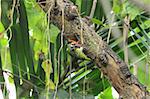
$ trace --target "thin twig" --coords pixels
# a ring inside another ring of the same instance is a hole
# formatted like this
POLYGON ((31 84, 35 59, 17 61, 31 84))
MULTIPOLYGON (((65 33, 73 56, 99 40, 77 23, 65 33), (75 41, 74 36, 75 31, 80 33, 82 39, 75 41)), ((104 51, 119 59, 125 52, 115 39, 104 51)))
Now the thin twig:
POLYGON ((113 14, 112 19, 110 25, 111 23, 109 30, 107 38, 107 45, 109 42, 110 37, 111 35, 113 25, 112 27, 112 25, 114 21, 115 17, 116 16, 112 13, 113 14))
POLYGON ((123 39, 124 53, 124 59, 126 63, 127 65, 128 63, 128 36, 129 26, 130 24, 129 23, 130 19, 129 16, 127 16, 124 18, 124 22, 123 33, 123 39))
POLYGON ((10 15, 10 20, 11 22, 7 29, 5 31, 6 33, 9 29, 10 33, 10 36, 8 40, 8 44, 9 43, 12 37, 12 34, 11 27, 13 24, 13 16, 16 3, 16 0, 13 0, 13 4, 10 15))
MULTIPOLYGON (((64 26, 64 15, 65 17, 64 12, 64 5, 63 1, 60 2, 61 6, 62 16, 61 15, 62 19, 62 24, 61 37, 61 45, 58 52, 58 76, 59 76, 59 75, 60 67, 60 59, 61 51, 63 47, 63 40, 64 26)), ((55 91, 53 99, 56 99, 56 97, 58 89, 58 87, 59 79, 60 78, 58 77, 56 84, 56 85, 55 91)), ((57 1, 56 0, 56 2, 57 2, 57 1)))
POLYGON ((92 8, 90 14, 90 18, 93 18, 95 12, 97 1, 98 0, 93 0, 92 8))

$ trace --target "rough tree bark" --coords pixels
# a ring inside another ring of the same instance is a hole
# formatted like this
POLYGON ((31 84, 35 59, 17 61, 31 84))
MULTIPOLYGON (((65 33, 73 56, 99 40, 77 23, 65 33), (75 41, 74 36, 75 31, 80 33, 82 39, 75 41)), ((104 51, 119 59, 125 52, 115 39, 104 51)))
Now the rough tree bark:
POLYGON ((90 27, 87 20, 78 16, 77 9, 73 3, 67 0, 57 0, 57 2, 56 2, 53 0, 48 0, 44 3, 44 0, 39 0, 43 2, 43 3, 40 3, 38 2, 43 9, 46 13, 50 13, 50 15, 49 17, 51 22, 57 26, 60 30, 62 29, 62 25, 64 24, 64 36, 65 34, 69 35, 76 34, 80 35, 81 33, 81 27, 82 29, 82 37, 84 38, 79 37, 84 40, 83 41, 82 47, 84 48, 84 53, 95 62, 100 69, 103 73, 110 81, 112 85, 117 91, 122 99, 148 99, 149 95, 149 93, 146 89, 146 87, 141 84, 134 75, 131 74, 126 63, 121 60, 109 47, 102 39, 99 35, 97 35, 95 31, 90 27), (62 18, 62 10, 64 10, 64 23, 63 24, 62 18), (81 20, 82 22, 82 27, 81 24, 81 20))

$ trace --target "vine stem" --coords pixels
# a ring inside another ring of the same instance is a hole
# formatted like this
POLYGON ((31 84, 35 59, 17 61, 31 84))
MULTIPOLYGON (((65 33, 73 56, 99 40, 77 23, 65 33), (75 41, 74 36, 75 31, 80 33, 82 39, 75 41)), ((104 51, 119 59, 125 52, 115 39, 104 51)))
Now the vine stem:
MULTIPOLYGON (((58 89, 59 78, 60 64, 60 59, 61 51, 63 47, 63 40, 64 26, 64 15, 65 17, 64 12, 64 5, 62 0, 61 3, 59 4, 61 4, 62 18, 62 24, 61 37, 61 45, 58 52, 58 78, 56 84, 55 88, 56 86, 54 95, 53 99, 56 99, 56 97, 58 89)), ((57 0, 55 0, 56 5, 57 4, 57 0)))

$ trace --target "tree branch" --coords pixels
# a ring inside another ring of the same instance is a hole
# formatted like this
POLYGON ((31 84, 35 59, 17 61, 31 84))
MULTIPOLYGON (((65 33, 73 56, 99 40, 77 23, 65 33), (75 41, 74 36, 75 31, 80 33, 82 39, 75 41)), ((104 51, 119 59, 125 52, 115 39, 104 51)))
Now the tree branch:
MULTIPOLYGON (((52 23, 56 25, 61 31, 62 27, 62 16, 61 9, 64 9, 65 13, 64 11, 64 34, 71 35, 76 34, 80 35, 81 29, 82 29, 83 34, 82 32, 83 42, 82 46, 84 49, 84 53, 90 58, 97 64, 98 68, 100 68, 103 73, 110 81, 112 85, 123 99, 145 99, 149 94, 145 87, 137 80, 135 76, 131 74, 126 63, 121 60, 109 47, 102 39, 99 35, 97 35, 95 31, 87 24, 87 20, 85 19, 81 19, 80 18, 76 12, 72 12, 70 8, 75 6, 74 4, 67 0, 63 0, 63 2, 65 6, 61 6, 61 4, 57 4, 57 7, 54 7, 52 8, 50 18, 52 23), (74 18, 68 18, 72 15, 74 15, 74 18), (81 24, 80 19, 81 20, 82 20, 82 27, 81 24)), ((48 12, 48 10, 52 4, 47 2, 45 9, 42 9, 46 12, 48 12)), ((51 1, 53 0, 48 0, 51 1)))

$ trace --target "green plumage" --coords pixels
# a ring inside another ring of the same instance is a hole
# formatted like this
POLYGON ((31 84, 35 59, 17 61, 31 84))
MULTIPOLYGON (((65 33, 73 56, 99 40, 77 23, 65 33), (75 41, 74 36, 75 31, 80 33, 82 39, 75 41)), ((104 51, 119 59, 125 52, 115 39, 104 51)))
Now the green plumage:
POLYGON ((90 62, 90 58, 88 58, 83 52, 83 47, 77 47, 74 45, 69 44, 68 47, 68 51, 70 55, 76 58, 83 60, 89 60, 90 62))

